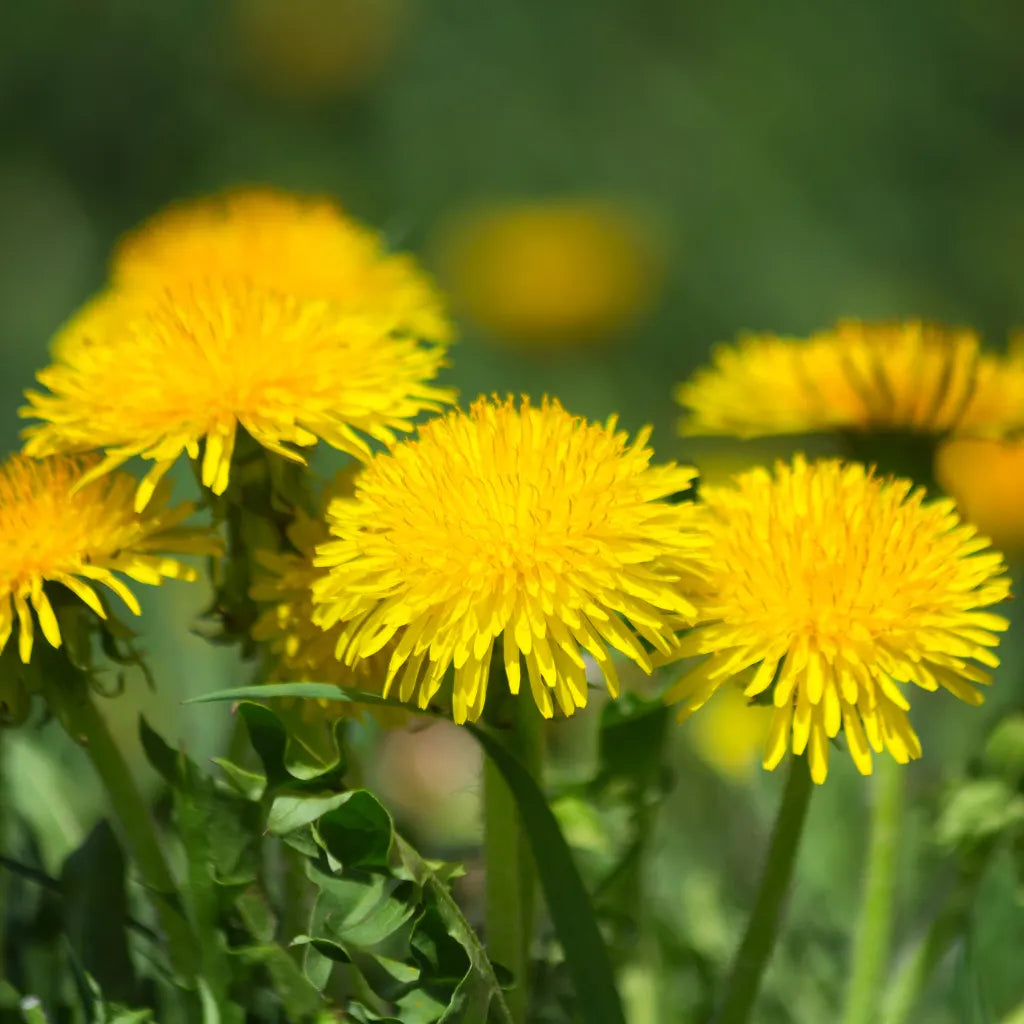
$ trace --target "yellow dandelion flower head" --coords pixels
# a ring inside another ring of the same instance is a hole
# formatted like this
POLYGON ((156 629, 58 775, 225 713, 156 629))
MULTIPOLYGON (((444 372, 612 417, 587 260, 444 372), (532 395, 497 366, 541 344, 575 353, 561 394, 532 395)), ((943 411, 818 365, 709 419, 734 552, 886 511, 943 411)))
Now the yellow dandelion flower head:
POLYGON ((963 515, 1006 551, 1021 552, 1024 548, 1024 440, 991 440, 979 438, 954 438, 943 443, 935 453, 935 478, 947 493, 954 497, 963 515))
POLYGON ((684 434, 754 436, 834 430, 899 430, 928 434, 962 433, 996 435, 1024 424, 1024 356, 1005 358, 982 351, 977 335, 967 328, 947 328, 920 322, 878 323, 843 322, 806 340, 771 336, 750 336, 714 352, 713 363, 676 388, 676 400, 688 411, 681 424, 684 434))
POLYGON ((580 199, 567 200, 499 205, 461 214, 442 231, 439 245, 444 277, 456 304, 499 339, 544 346, 602 340, 631 326, 651 306, 662 277, 661 251, 646 226, 625 209, 611 203, 580 199))
MULTIPOLYGON (((275 660, 268 682, 303 681, 334 683, 337 687, 382 693, 390 653, 389 649, 349 666, 335 656, 342 627, 337 625, 325 631, 314 623, 313 585, 327 575, 327 570, 312 564, 316 546, 331 539, 326 522, 299 511, 288 531, 288 537, 295 550, 291 552, 260 552, 257 556, 262 568, 251 590, 252 597, 268 606, 254 625, 251 633, 255 639, 266 642, 275 660)), ((307 702, 314 717, 328 720, 370 712, 383 726, 405 725, 407 714, 396 710, 336 701, 307 702)), ((351 476, 345 473, 331 491, 351 493, 351 476)))
POLYGON ((391 321, 347 312, 334 303, 272 292, 238 280, 176 285, 149 293, 113 291, 84 308, 80 325, 66 327, 52 364, 36 376, 49 393, 30 391, 21 414, 44 421, 25 430, 27 454, 39 456, 59 451, 105 450, 106 457, 93 471, 98 474, 136 455, 155 463, 138 490, 138 507, 143 508, 157 481, 183 451, 197 459, 203 442, 202 479, 215 493, 222 494, 228 483, 232 451, 239 426, 264 447, 295 461, 305 461, 295 449, 322 441, 363 460, 372 456, 366 438, 391 445, 422 411, 435 411, 454 399, 454 392, 430 383, 444 363, 445 348, 393 332, 391 321))
POLYGON ((602 426, 568 414, 557 401, 545 399, 540 406, 494 398, 425 423, 417 438, 374 458, 357 479, 354 498, 334 500, 327 513, 334 540, 319 547, 316 563, 331 571, 313 586, 317 621, 326 629, 343 622, 338 651, 348 663, 368 657, 393 641, 385 692, 396 683, 401 700, 429 704, 450 665, 454 670, 453 716, 460 723, 478 718, 484 706, 491 653, 499 636, 510 690, 518 693, 524 658, 533 697, 544 716, 551 717, 556 703, 566 716, 587 702, 587 651, 614 695, 619 687, 610 649, 616 649, 650 672, 652 659, 638 636, 657 650, 670 651, 675 629, 694 612, 680 584, 699 569, 704 538, 696 528, 699 517, 692 503, 674 504, 665 499, 689 487, 697 471, 672 464, 652 466, 647 428, 631 443, 612 418, 602 426))
POLYGON ((27 664, 32 654, 35 618, 45 639, 55 648, 62 644, 58 620, 44 585, 61 584, 103 618, 107 615, 94 586, 99 583, 120 597, 134 615, 141 612, 136 598, 122 577, 141 584, 158 585, 166 579, 195 580, 196 572, 169 554, 214 554, 219 548, 210 532, 181 526, 193 510, 190 504, 168 507, 168 487, 162 487, 144 514, 136 513, 133 506, 136 482, 130 475, 116 472, 84 484, 92 460, 60 456, 39 460, 14 455, 0 465, 0 651, 6 646, 17 621, 19 658, 27 664))
POLYGON ((447 341, 451 333, 441 297, 430 280, 409 255, 386 253, 378 235, 347 216, 331 198, 300 196, 268 188, 244 188, 213 197, 175 203, 123 238, 112 259, 111 276, 115 288, 162 289, 168 285, 216 280, 240 281, 300 298, 330 300, 347 310, 389 320, 397 331, 428 340, 447 341))
POLYGON ((908 718, 907 682, 929 691, 942 687, 970 705, 983 700, 974 683, 990 683, 989 668, 999 664, 993 650, 1008 620, 984 609, 1010 596, 1002 556, 957 516, 952 500, 924 502, 924 492, 903 479, 880 479, 860 465, 825 460, 810 464, 798 457, 792 464, 778 464, 774 476, 762 468, 738 476, 732 487, 708 488, 703 494, 712 542, 706 588, 697 600, 701 625, 681 641, 679 656, 707 655, 698 666, 670 689, 666 699, 682 702, 681 718, 701 707, 722 684, 744 672, 748 699, 772 689, 774 713, 764 759, 765 768, 775 768, 788 749, 808 755, 812 777, 819 783, 826 778, 830 740, 843 729, 853 762, 863 774, 871 773, 872 751, 886 750, 901 763, 920 756, 921 746, 908 718))

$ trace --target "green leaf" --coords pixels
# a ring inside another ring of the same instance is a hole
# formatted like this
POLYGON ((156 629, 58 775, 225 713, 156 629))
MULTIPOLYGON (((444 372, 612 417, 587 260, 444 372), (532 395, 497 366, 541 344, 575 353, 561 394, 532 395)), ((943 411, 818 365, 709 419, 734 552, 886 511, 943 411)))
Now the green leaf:
POLYGON ((538 875, 551 918, 561 943, 575 988, 581 1017, 590 1024, 625 1024, 625 1019, 614 981, 614 973, 588 896, 556 820, 536 782, 515 758, 487 733, 475 726, 468 726, 498 769, 513 795, 536 863, 538 875))
POLYGON ((936 828, 938 842, 947 846, 966 846, 987 840, 994 836, 1020 828, 1024 823, 1024 799, 1000 779, 995 778, 970 779, 959 784, 949 794, 936 828))
POLYGON ((321 788, 342 775, 345 767, 341 748, 332 729, 330 746, 317 748, 294 737, 288 727, 288 715, 282 716, 282 709, 246 700, 238 704, 238 712, 245 722, 253 745, 262 763, 266 778, 266 790, 270 792, 286 786, 294 788, 296 781, 303 783, 317 783, 321 788))
POLYGON ((245 1010, 228 995, 235 978, 223 930, 224 919, 236 897, 256 880, 258 869, 257 836, 262 825, 259 805, 238 797, 204 773, 182 752, 174 750, 140 717, 140 739, 150 761, 171 786, 178 831, 186 853, 187 883, 184 889, 198 937, 201 962, 201 1000, 204 1023, 213 1024, 241 1024, 245 1010))
POLYGON ((267 789, 271 791, 290 782, 291 778, 285 766, 285 753, 287 745, 287 736, 279 719, 271 710, 258 703, 242 702, 237 709, 245 723, 252 744, 263 766, 267 789))
POLYGON ((367 694, 352 690, 342 690, 334 684, 307 682, 273 684, 268 683, 214 691, 188 699, 184 704, 231 701, 231 702, 252 701, 258 702, 274 698, 304 698, 363 703, 387 703, 379 695, 367 694))
POLYGON ((303 973, 299 966, 287 951, 274 942, 261 945, 233 949, 231 953, 247 963, 263 965, 271 976, 275 990, 287 1013, 287 1020, 306 1020, 324 1006, 324 1001, 319 991, 303 973))
POLYGON ((393 840, 393 822, 388 812, 371 792, 360 789, 342 794, 345 798, 321 816, 314 826, 314 833, 318 841, 330 856, 345 868, 384 868, 388 862, 393 840))
POLYGON ((346 802, 351 795, 348 793, 308 794, 284 792, 274 797, 267 819, 267 830, 274 835, 283 835, 301 828, 313 822, 323 814, 346 802))
POLYGON ((84 843, 65 860, 61 873, 63 923, 66 935, 83 968, 95 978, 105 993, 120 1001, 130 1003, 134 997, 136 984, 125 931, 128 908, 124 877, 124 857, 107 821, 100 821, 89 834, 84 843))
POLYGON ((417 910, 410 898, 414 890, 411 883, 378 874, 353 873, 349 878, 330 875, 307 863, 307 875, 320 890, 311 919, 309 939, 331 942, 349 957, 352 949, 374 946, 391 936, 409 921, 417 910))
POLYGON ((373 794, 366 790, 354 790, 341 793, 317 794, 283 793, 274 798, 266 826, 271 833, 282 835, 295 831, 314 822, 313 834, 318 844, 337 864, 345 867, 382 868, 386 866, 392 841, 393 825, 389 814, 373 794))
POLYGON ((210 759, 225 773, 228 781, 241 796, 248 800, 259 801, 263 795, 266 787, 266 779, 263 775, 248 770, 224 758, 214 758, 210 759))
POLYGON ((340 735, 345 726, 343 718, 331 718, 322 714, 310 714, 310 709, 319 712, 323 710, 318 700, 310 708, 308 698, 298 699, 293 695, 287 699, 271 699, 270 708, 281 722, 287 736, 285 763, 290 774, 301 780, 309 780, 318 778, 329 772, 340 773, 344 767, 344 750, 340 735))
MULTIPOLYGON (((512 1024, 513 1019, 503 994, 498 977, 476 933, 469 925, 451 894, 446 879, 436 871, 434 865, 422 858, 407 841, 396 835, 395 839, 397 851, 404 869, 433 901, 435 912, 447 935, 461 946, 469 963, 469 969, 459 981, 450 997, 448 1006, 441 1020, 448 1024, 455 1024, 459 1021, 486 1021, 490 1012, 503 1024, 512 1024)), ((450 978, 455 972, 452 962, 455 954, 432 926, 435 919, 428 914, 421 918, 414 933, 413 945, 424 968, 425 984, 433 986, 437 980, 429 978, 431 972, 450 978)))

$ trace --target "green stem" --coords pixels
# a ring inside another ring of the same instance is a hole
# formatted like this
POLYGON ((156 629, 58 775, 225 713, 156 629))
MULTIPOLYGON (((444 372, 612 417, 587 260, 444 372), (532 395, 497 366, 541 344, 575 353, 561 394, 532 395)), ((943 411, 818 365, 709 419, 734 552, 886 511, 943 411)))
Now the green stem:
MULTIPOLYGON (((526 1022, 534 915, 537 892, 535 865, 527 838, 523 831, 515 799, 496 766, 487 757, 484 764, 484 834, 486 943, 490 958, 510 970, 515 978, 515 986, 505 994, 515 1024, 526 1022)), ((519 759, 536 781, 541 782, 543 755, 542 719, 529 696, 512 697, 502 688, 493 685, 486 718, 495 727, 493 734, 519 759)))
POLYGON ((842 1024, 873 1024, 877 1019, 877 1006, 890 955, 904 790, 904 776, 902 766, 884 757, 878 765, 874 783, 874 798, 871 817, 871 835, 860 912, 855 936, 842 1024))
POLYGON ((799 846, 813 784, 805 757, 792 756, 790 760, 789 772, 782 800, 771 837, 768 855, 754 907, 739 949, 734 959, 726 989, 725 997, 715 1018, 715 1024, 744 1024, 748 1019, 757 995, 761 979, 774 945, 799 846))
POLYGON ((186 984, 194 981, 197 969, 197 939, 180 909, 181 901, 155 832, 147 807, 135 784, 130 770, 92 699, 87 678, 76 673, 76 678, 55 681, 44 676, 45 693, 48 704, 72 739, 84 746, 106 790, 110 805, 144 884, 150 892, 167 944, 169 958, 176 973, 186 984))

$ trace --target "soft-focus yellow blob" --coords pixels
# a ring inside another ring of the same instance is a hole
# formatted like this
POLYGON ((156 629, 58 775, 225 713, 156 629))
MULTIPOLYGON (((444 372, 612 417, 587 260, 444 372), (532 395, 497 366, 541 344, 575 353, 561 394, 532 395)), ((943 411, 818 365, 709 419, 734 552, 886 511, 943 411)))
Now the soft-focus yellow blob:
POLYGON ((757 437, 767 435, 842 430, 860 431, 895 430, 928 435, 958 434, 991 437, 1024 427, 1024 351, 1018 348, 1005 357, 983 350, 977 333, 967 328, 942 326, 915 321, 899 323, 867 323, 848 319, 807 339, 762 335, 747 335, 734 345, 719 346, 712 354, 712 362, 676 388, 675 397, 686 411, 680 427, 685 435, 757 437))
POLYGON ((737 781, 748 778, 767 739, 773 711, 769 706, 752 705, 739 686, 723 686, 709 703, 703 713, 695 718, 692 729, 693 745, 700 757, 722 774, 737 781))
POLYGON ((1024 551, 1024 441, 992 441, 976 439, 955 439, 944 444, 936 451, 935 476, 941 486, 955 498, 963 514, 999 546, 1009 551, 1024 551))
POLYGON ((408 0, 234 0, 231 22, 234 45, 247 75, 269 91, 305 99, 316 99, 353 93, 372 79, 385 65, 393 53, 409 10, 408 0))
POLYGON ((499 340, 542 346, 565 345, 606 340, 629 329, 650 307, 662 280, 662 262, 658 244, 643 224, 615 205, 579 199, 495 206, 464 214, 442 231, 439 249, 442 273, 455 305, 499 340))

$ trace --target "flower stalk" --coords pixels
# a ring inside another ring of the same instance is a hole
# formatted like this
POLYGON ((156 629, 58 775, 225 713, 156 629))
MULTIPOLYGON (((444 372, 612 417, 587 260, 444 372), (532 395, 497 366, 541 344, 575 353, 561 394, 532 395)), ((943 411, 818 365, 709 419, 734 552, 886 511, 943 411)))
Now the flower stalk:
POLYGON ((724 998, 713 1024, 744 1024, 749 1018, 759 990, 762 975, 773 950, 800 843, 812 789, 812 782, 805 756, 792 756, 782 800, 771 837, 768 855, 754 906, 727 981, 724 998))
POLYGON ((42 672, 43 691, 49 707, 73 740, 84 747, 106 791, 110 805, 144 885, 150 893, 167 945, 168 955, 175 974, 190 988, 198 968, 198 942, 191 926, 181 910, 181 900, 155 831, 148 809, 134 781, 131 771, 92 698, 87 676, 69 665, 62 674, 42 672))
POLYGON ((877 1005, 890 954, 904 793, 904 769, 888 759, 880 759, 874 781, 874 797, 871 816, 871 836, 861 906, 854 942, 842 1024, 870 1024, 877 1020, 877 1005))
MULTIPOLYGON (((516 985, 505 995, 515 1024, 526 1022, 530 979, 531 951, 537 894, 536 870, 528 841, 521 824, 515 800, 501 774, 489 757, 484 762, 484 835, 486 943, 490 959, 511 970, 516 985)), ((540 784, 543 771, 543 737, 541 716, 532 701, 510 695, 505 687, 495 687, 485 713, 493 733, 540 784)))

